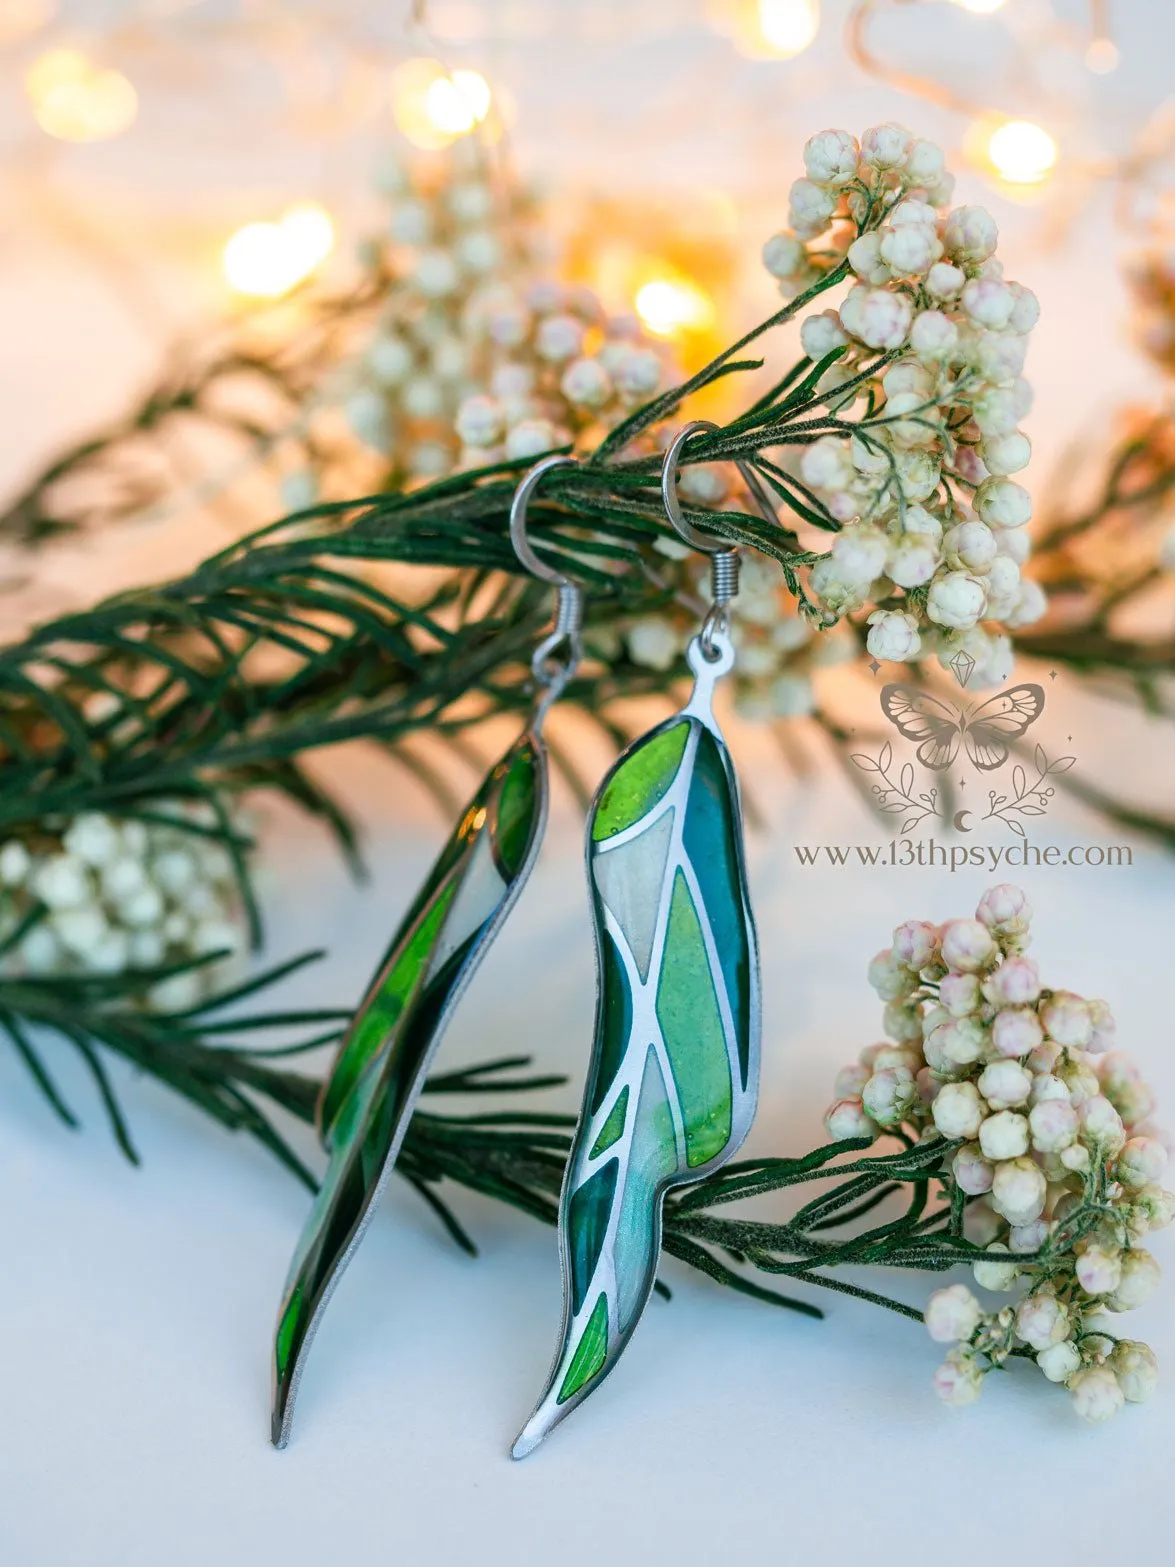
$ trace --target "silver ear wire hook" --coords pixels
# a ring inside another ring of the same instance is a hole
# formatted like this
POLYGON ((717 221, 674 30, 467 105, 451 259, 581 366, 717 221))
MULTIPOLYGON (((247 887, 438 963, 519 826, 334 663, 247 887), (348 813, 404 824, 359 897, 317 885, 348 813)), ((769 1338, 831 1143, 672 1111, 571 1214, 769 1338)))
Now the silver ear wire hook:
POLYGON ((509 528, 511 541, 518 559, 533 576, 556 587, 559 592, 554 628, 534 652, 531 666, 534 679, 547 693, 544 708, 560 694, 575 672, 582 655, 583 593, 576 582, 541 559, 531 544, 526 529, 527 512, 531 498, 544 476, 556 467, 576 466, 576 459, 566 455, 553 455, 538 462, 520 482, 511 503, 509 528), (555 655, 564 643, 567 650, 562 660, 555 655))
MULTIPOLYGON (((729 603, 738 595, 740 560, 738 549, 709 534, 704 533, 685 520, 677 490, 677 472, 681 451, 688 440, 697 433, 717 431, 720 427, 709 421, 698 420, 685 425, 677 434, 666 452, 662 470, 662 499, 670 522, 683 541, 710 557, 712 605, 703 623, 700 635, 701 649, 707 660, 713 661, 718 655, 714 642, 714 632, 726 630, 729 603)), ((759 509, 768 521, 777 525, 778 517, 758 477, 747 463, 737 457, 734 462, 759 509)))

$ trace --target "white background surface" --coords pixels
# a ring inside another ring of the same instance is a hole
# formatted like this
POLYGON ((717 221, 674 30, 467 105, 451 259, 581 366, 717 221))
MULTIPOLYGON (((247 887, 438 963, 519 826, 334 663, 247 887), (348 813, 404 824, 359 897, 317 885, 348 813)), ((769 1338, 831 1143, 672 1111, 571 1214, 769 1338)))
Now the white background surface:
MULTIPOLYGON (((560 1308, 554 1235, 528 1219, 449 1192, 484 1249, 477 1263, 459 1255, 411 1192, 393 1191, 335 1299, 314 1347, 288 1452, 267 1444, 270 1339, 280 1288, 308 1198, 282 1170, 149 1085, 122 1079, 146 1167, 132 1171, 110 1145, 91 1087, 60 1054, 54 1061, 87 1122, 84 1136, 58 1127, 9 1055, 0 1055, 0 1554, 4 1567, 301 1567, 362 1562, 619 1564, 989 1562, 1165 1560, 1170 1548, 1175 1392, 1096 1431, 1075 1422, 1065 1394, 1019 1366, 965 1413, 942 1409, 928 1385, 938 1353, 917 1325, 832 1295, 820 1324, 733 1296, 671 1264, 672 1304, 656 1301, 617 1374, 525 1464, 505 1456, 549 1365, 560 1308)), ((585 42, 568 23, 574 48, 544 33, 498 57, 518 101, 522 159, 568 180, 686 185, 694 175, 738 192, 755 241, 781 220, 802 137, 825 123, 863 124, 892 114, 957 144, 961 126, 858 80, 841 64, 833 32, 795 66, 733 66, 693 33, 676 56, 655 33, 585 42)), ((992 877, 976 872, 797 870, 794 843, 882 838, 840 780, 790 781, 768 748, 738 734, 735 743, 767 827, 750 842, 766 990, 764 1094, 749 1152, 799 1152, 815 1143, 834 1070, 874 1037, 880 1012, 863 970, 898 919, 967 913, 992 877)), ((63 240, 20 217, 0 247, 0 469, 13 480, 62 438, 113 412, 150 371, 154 350, 63 240)), ((577 820, 564 798, 530 889, 474 985, 444 1046, 443 1065, 527 1049, 574 1079, 561 1103, 575 1105, 591 1029, 592 977, 577 820)), ((1175 1098, 1169 1003, 1175 884, 1172 862, 1137 847, 1132 868, 1024 872, 1038 915, 1037 951, 1049 980, 1113 1002, 1124 1046, 1137 1054, 1168 1104, 1175 1098)), ((373 885, 357 892, 319 839, 287 820, 273 824, 273 957, 328 942, 331 961, 290 988, 290 999, 353 1001, 445 830, 397 774, 363 768, 349 787, 370 828, 373 885)), ((1043 248, 1035 215, 996 201, 1011 272, 1038 288, 1046 311, 1032 351, 1039 492, 1065 444, 1148 376, 1128 344, 1107 202, 1097 199, 1062 245, 1043 248)), ((1063 679, 1047 718, 1053 738, 1072 731, 1083 774, 1113 774, 1171 804, 1171 739, 1092 707, 1067 709, 1063 679)), ((1138 0, 1120 9, 1127 63, 1110 89, 1124 117, 1161 97, 1173 19, 1169 6, 1138 0)), ((147 140, 159 197, 194 207, 237 180, 258 185, 254 146, 199 150, 205 187, 175 175, 183 144, 147 140)), ((1129 1322, 1168 1361, 1173 1351, 1171 1292, 1129 1322)), ((188 302, 171 257, 139 256, 169 298, 188 302)), ((113 183, 115 149, 96 152, 74 177, 113 183)), ((143 575, 160 568, 160 542, 137 541, 143 575)), ((1084 819, 1065 828, 1087 842, 1118 837, 1084 819)), ((928 1282, 900 1277, 892 1291, 918 1303, 928 1282)), ((989 199, 971 176, 962 198, 989 199)))

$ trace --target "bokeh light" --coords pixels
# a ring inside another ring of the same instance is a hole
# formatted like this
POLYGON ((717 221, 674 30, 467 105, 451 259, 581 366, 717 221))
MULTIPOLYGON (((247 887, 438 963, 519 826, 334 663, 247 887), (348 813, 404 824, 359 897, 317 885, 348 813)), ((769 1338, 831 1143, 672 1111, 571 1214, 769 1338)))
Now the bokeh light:
POLYGON ((411 144, 423 150, 440 150, 472 131, 486 120, 492 105, 491 89, 482 74, 470 69, 447 70, 438 60, 420 57, 406 61, 393 72, 391 86, 391 108, 396 124, 411 144))
POLYGON ((239 294, 257 298, 278 298, 309 277, 331 252, 335 242, 334 224, 327 210, 315 202, 302 202, 290 207, 279 220, 252 222, 237 230, 226 243, 222 257, 224 274, 231 288, 239 294))
POLYGON ((35 117, 42 130, 58 139, 74 142, 90 142, 110 139, 122 133, 135 121, 139 101, 133 84, 119 71, 98 65, 78 50, 57 47, 36 57, 25 74, 25 89, 35 117))
POLYGON ((1051 135, 1037 124, 1024 120, 1010 120, 998 125, 987 138, 987 156, 992 167, 1002 180, 1014 185, 1036 185, 1047 179, 1055 167, 1058 156, 1057 144, 1051 135))
POLYGON ((634 301, 636 312, 648 330, 661 337, 672 339, 688 332, 706 332, 715 325, 715 307, 709 295, 692 280, 679 276, 653 277, 637 290, 634 301))

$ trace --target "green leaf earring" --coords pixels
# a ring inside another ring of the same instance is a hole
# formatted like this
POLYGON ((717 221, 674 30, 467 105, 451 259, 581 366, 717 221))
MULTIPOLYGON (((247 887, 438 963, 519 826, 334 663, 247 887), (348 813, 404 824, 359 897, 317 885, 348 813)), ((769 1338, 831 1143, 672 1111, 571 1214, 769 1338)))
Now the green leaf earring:
POLYGON ((530 498, 547 471, 575 460, 557 455, 538 463, 520 484, 511 506, 510 531, 517 555, 530 571, 558 588, 556 625, 535 652, 531 668, 540 694, 526 730, 493 766, 463 814, 397 932, 342 1041, 318 1104, 318 1126, 330 1163, 300 1239, 289 1274, 276 1328, 273 1369, 272 1442, 282 1448, 288 1441, 297 1390, 315 1330, 338 1279, 359 1244, 395 1161, 438 1043, 467 984, 516 901, 536 859, 545 828, 548 805, 548 760, 542 737, 543 719, 574 673, 581 655, 582 595, 577 585, 537 556, 525 532, 530 498))
MULTIPOLYGON (((741 1146, 753 1122, 759 1073, 760 1005, 757 940, 747 891, 739 794, 732 763, 711 706, 715 684, 735 663, 726 610, 738 587, 738 553, 695 529, 682 515, 675 482, 678 457, 692 434, 716 427, 699 421, 683 428, 666 454, 661 485, 667 514, 683 539, 712 558, 713 604, 687 654, 696 685, 684 709, 629 746, 605 778, 593 801, 587 826, 586 855, 597 947, 598 1000, 591 1064, 561 1200, 559 1228, 564 1284, 564 1328, 546 1390, 512 1450, 515 1459, 528 1455, 550 1430, 598 1387, 622 1355, 653 1289, 661 1244, 662 1204, 669 1189, 694 1183, 722 1166, 741 1146)), ((753 473, 738 464, 760 507, 777 520, 753 473)))

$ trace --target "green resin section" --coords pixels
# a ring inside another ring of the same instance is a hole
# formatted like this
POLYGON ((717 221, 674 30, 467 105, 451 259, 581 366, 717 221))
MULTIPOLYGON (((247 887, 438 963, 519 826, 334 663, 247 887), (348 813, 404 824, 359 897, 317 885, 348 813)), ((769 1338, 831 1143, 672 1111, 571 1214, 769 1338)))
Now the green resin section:
POLYGON ((593 1052, 595 1063, 591 1108, 593 1115, 601 1108, 612 1086, 629 1044, 632 1025, 632 998, 622 958, 612 934, 599 925, 600 944, 601 992, 597 1015, 595 1044, 593 1052))
POLYGON ((596 1376, 603 1367, 607 1351, 608 1327, 608 1312, 606 1295, 601 1294, 597 1300, 561 1386, 558 1398, 560 1404, 564 1403, 596 1376))
POLYGON ((619 1332, 626 1333, 638 1317, 654 1283, 657 1258, 656 1240, 659 1194, 664 1184, 678 1172, 679 1167, 673 1118, 665 1082, 655 1050, 650 1047, 645 1063, 632 1138, 632 1150, 626 1176, 615 1245, 616 1311, 619 1332))
POLYGON ((425 909, 416 926, 399 946, 354 1022, 341 1047, 323 1094, 319 1112, 324 1139, 331 1139, 340 1110, 366 1068, 383 1047, 409 999, 425 975, 440 930, 459 883, 452 878, 438 889, 431 905, 425 909))
POLYGON ((595 1172, 576 1190, 571 1199, 570 1228, 572 1239, 571 1264, 573 1311, 578 1314, 586 1297, 590 1280, 598 1265, 606 1234, 616 1189, 619 1163, 614 1157, 595 1172))
POLYGON ((611 1147, 621 1137, 625 1125, 630 1088, 626 1085, 613 1106, 591 1150, 590 1158, 594 1159, 611 1147))
POLYGON ((737 1039, 741 1086, 747 1087, 753 954, 742 899, 741 860, 733 786, 723 749, 711 733, 700 732, 683 833, 683 847, 694 872, 717 951, 737 1039))
POLYGON ((730 1137, 732 1122, 732 1086, 725 1031, 700 921, 682 871, 676 873, 657 998, 657 1014, 676 1085, 685 1128, 688 1164, 692 1169, 720 1155, 730 1137))
POLYGON ((339 1050, 319 1106, 320 1128, 331 1159, 296 1249, 275 1334, 273 1438, 280 1445, 287 1438, 297 1374, 325 1300, 365 1228, 375 1198, 395 1162, 416 1098, 458 992, 485 950, 519 877, 528 868, 545 804, 545 762, 534 736, 527 734, 497 763, 463 814, 399 931, 339 1050))
POLYGON ((691 731, 690 721, 683 720, 667 728, 655 731, 622 757, 607 779, 592 817, 591 836, 594 842, 602 842, 630 827, 647 815, 668 792, 673 783, 691 731))

